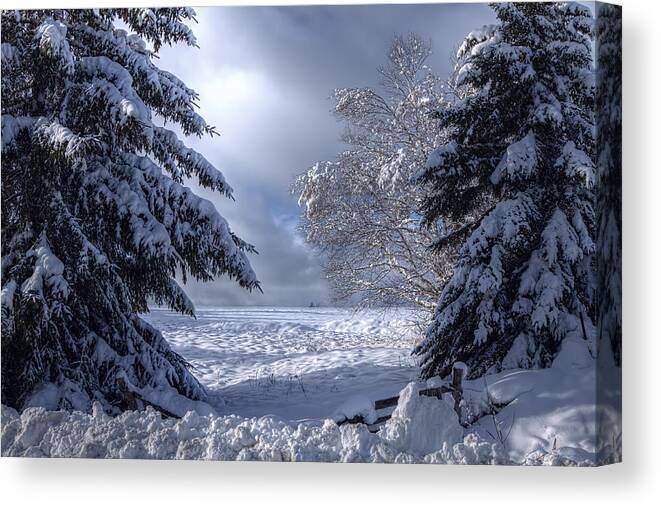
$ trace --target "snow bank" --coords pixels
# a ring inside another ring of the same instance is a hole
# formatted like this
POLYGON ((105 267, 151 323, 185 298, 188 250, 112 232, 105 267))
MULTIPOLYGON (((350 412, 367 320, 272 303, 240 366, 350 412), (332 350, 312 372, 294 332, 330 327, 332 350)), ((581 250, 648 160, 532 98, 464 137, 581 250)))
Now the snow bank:
POLYGON ((374 402, 366 396, 356 395, 346 400, 336 411, 331 418, 338 423, 360 416, 367 423, 375 423, 377 416, 374 406, 374 402))
POLYGON ((447 403, 431 397, 418 395, 419 387, 414 383, 410 383, 400 394, 398 405, 382 431, 384 439, 396 448, 403 452, 413 452, 420 455, 432 453, 445 445, 454 445, 461 442, 463 438, 463 429, 452 407, 447 403))
POLYGON ((621 450, 621 414, 618 410, 618 402, 606 402, 607 398, 622 398, 619 384, 608 385, 605 378, 597 379, 594 361, 590 367, 558 367, 535 370, 510 370, 464 382, 465 411, 472 424, 470 429, 484 439, 501 443, 511 461, 520 462, 528 460, 547 464, 546 459, 566 459, 576 462, 594 463, 618 460, 617 456, 621 450), (600 441, 599 433, 613 435, 608 441, 600 441), (608 445, 601 448, 600 443, 608 445))
POLYGON ((552 368, 539 370, 513 369, 465 381, 462 421, 472 423, 466 430, 458 423, 451 398, 444 402, 416 394, 419 388, 441 386, 441 378, 432 378, 426 383, 410 383, 419 371, 407 361, 412 339, 405 311, 386 315, 375 312, 354 313, 332 308, 289 309, 277 308, 199 310, 197 320, 164 311, 153 311, 149 317, 177 351, 194 365, 197 375, 210 393, 208 404, 189 400, 172 390, 139 389, 139 396, 183 418, 163 420, 157 411, 128 412, 111 419, 97 410, 91 415, 43 410, 56 408, 61 391, 48 384, 38 391, 23 414, 3 407, 2 422, 2 455, 119 457, 354 462, 507 463, 542 465, 588 464, 619 460, 620 440, 617 384, 613 389, 613 406, 604 404, 597 424, 597 385, 603 390, 607 385, 596 379, 594 361, 583 337, 566 338, 552 368), (387 411, 374 412, 373 400, 391 397, 402 391, 392 418, 374 435, 365 426, 333 423, 359 414, 370 423, 387 411), (600 438, 612 447, 597 447, 597 433, 614 435, 600 438))
MULTIPOLYGON (((413 448, 406 448, 405 443, 409 441, 416 443, 416 420, 393 419, 386 436, 370 433, 364 424, 338 426, 331 420, 293 425, 273 416, 247 419, 233 415, 220 417, 212 415, 202 416, 190 411, 181 419, 164 419, 156 412, 150 409, 144 412, 126 412, 115 418, 107 416, 97 407, 91 415, 78 412, 48 411, 43 408, 29 408, 20 414, 10 408, 2 407, 2 456, 171 459, 292 461, 327 462, 348 462, 457 463, 479 443, 474 438, 461 445, 436 440, 437 448, 427 456, 427 440, 413 448)), ((491 463, 492 445, 487 444, 480 463, 491 463)))
MULTIPOLYGON (((452 463, 459 464, 491 464, 516 463, 509 458, 501 445, 487 441, 475 433, 465 436, 454 412, 445 402, 417 395, 419 385, 411 383, 402 391, 400 401, 391 418, 380 432, 373 434, 363 424, 338 426, 331 420, 293 424, 274 416, 247 418, 234 415, 224 416, 210 414, 203 416, 191 411, 180 419, 164 418, 154 410, 124 412, 116 417, 107 416, 96 403, 92 413, 52 411, 39 407, 28 408, 20 414, 10 408, 2 407, 2 456, 231 460, 338 462, 452 463)), ((577 463, 590 463, 585 459, 574 460, 556 452, 545 452, 539 449, 520 463, 539 465, 573 465, 577 463)))

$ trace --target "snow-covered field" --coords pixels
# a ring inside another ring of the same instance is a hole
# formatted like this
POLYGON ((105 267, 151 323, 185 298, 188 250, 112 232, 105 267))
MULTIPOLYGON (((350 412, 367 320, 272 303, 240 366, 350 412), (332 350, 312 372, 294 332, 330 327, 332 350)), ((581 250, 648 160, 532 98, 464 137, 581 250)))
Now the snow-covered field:
POLYGON ((417 370, 409 354, 417 334, 409 311, 353 313, 342 309, 229 308, 200 310, 196 320, 155 309, 148 319, 162 331, 175 350, 191 362, 210 395, 210 405, 190 404, 195 410, 178 419, 163 419, 156 411, 127 412, 113 419, 96 407, 93 414, 56 412, 30 407, 20 414, 3 406, 2 423, 2 454, 21 456, 76 456, 122 458, 166 458, 304 461, 551 464, 572 465, 618 460, 621 445, 617 405, 620 393, 616 384, 610 390, 611 399, 602 398, 602 410, 597 418, 597 382, 594 366, 571 346, 553 368, 541 370, 510 370, 464 382, 464 415, 473 422, 468 428, 460 425, 449 398, 446 402, 417 395, 419 388, 439 385, 439 378, 416 384, 417 370), (370 433, 365 425, 337 425, 332 419, 367 412, 370 402, 402 392, 392 417, 377 433, 370 433), (598 426, 611 437, 597 441, 598 426))
POLYGON ((273 414, 288 420, 321 419, 331 417, 337 409, 352 398, 368 396, 374 400, 394 395, 417 375, 410 352, 416 333, 413 326, 414 314, 408 311, 365 311, 357 313, 351 310, 334 308, 219 308, 197 310, 197 319, 179 315, 166 310, 156 309, 146 318, 161 331, 174 349, 193 364, 195 374, 210 392, 212 405, 220 412, 250 417, 273 414))

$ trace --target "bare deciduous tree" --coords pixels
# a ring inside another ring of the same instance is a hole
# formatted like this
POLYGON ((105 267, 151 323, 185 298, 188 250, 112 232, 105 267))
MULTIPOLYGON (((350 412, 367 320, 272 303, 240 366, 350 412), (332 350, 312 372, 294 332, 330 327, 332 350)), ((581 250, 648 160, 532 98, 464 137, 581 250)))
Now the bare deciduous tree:
POLYGON ((322 253, 324 267, 336 301, 356 303, 363 306, 388 306, 408 304, 431 311, 436 305, 440 289, 449 274, 448 252, 432 252, 428 249, 437 236, 436 231, 421 227, 420 205, 423 197, 420 185, 414 183, 413 176, 424 166, 432 149, 443 142, 443 134, 432 114, 443 104, 443 83, 429 68, 426 63, 431 53, 431 44, 414 34, 395 38, 389 51, 387 64, 379 69, 381 88, 377 90, 369 88, 343 88, 334 91, 335 114, 347 126, 342 139, 349 147, 333 161, 319 162, 297 179, 293 187, 303 211, 302 226, 306 239, 322 253))

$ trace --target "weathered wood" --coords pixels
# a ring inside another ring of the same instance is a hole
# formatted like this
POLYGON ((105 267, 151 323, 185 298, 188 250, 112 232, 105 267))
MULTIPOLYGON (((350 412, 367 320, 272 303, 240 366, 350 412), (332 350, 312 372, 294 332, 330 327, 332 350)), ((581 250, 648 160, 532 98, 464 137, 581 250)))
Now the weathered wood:
POLYGON ((463 396, 463 385, 462 385, 464 370, 462 367, 456 367, 456 365, 453 369, 453 374, 451 386, 453 399, 454 399, 454 409, 457 414, 459 420, 461 420, 461 403, 463 396))
POLYGON ((422 395, 430 397, 435 397, 441 399, 443 394, 451 392, 454 390, 452 388, 446 385, 441 385, 443 386, 424 389, 419 391, 419 395, 422 395))
POLYGON ((339 426, 346 424, 359 424, 357 423, 367 424, 367 423, 362 416, 363 415, 357 415, 351 418, 345 418, 345 419, 338 422, 337 423, 338 427, 339 426))
POLYGON ((379 431, 382 427, 385 422, 390 419, 392 415, 388 414, 389 415, 384 415, 378 418, 375 422, 371 424, 367 424, 367 427, 370 432, 375 433, 379 431))
MULTIPOLYGON (((451 393, 455 391, 454 388, 446 385, 442 385, 441 387, 433 387, 419 390, 418 394, 422 396, 434 397, 440 399, 444 393, 451 393)), ((395 396, 388 398, 375 401, 374 405, 374 409, 378 411, 386 408, 396 406, 399 400, 399 396, 395 396)))
POLYGON ((378 410, 387 408, 388 407, 392 407, 397 405, 399 398, 399 396, 395 396, 389 398, 375 401, 374 405, 374 409, 378 411, 378 410))
MULTIPOLYGON (((454 409, 461 421, 461 404, 463 397, 463 383, 464 367, 454 367, 453 370, 451 383, 449 385, 445 384, 438 387, 432 387, 419 390, 418 394, 422 396, 434 397, 440 400, 445 393, 450 393, 454 401, 454 409)), ((357 415, 352 418, 339 421, 338 425, 349 423, 353 424, 358 423, 366 424, 371 432, 376 432, 380 427, 376 427, 391 418, 391 414, 380 416, 373 424, 368 424, 361 415, 357 415)), ((377 411, 396 406, 399 401, 399 396, 395 396, 374 401, 374 409, 377 411)))

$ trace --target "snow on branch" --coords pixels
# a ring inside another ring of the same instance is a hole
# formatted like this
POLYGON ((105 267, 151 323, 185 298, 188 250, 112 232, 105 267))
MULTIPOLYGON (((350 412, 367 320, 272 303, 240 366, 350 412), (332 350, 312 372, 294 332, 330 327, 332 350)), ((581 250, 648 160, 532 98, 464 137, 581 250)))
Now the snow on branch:
POLYGON ((231 198, 233 189, 227 183, 222 173, 217 169, 200 154, 194 150, 185 146, 175 133, 162 127, 155 127, 152 150, 156 159, 173 177, 178 183, 183 181, 182 176, 188 177, 196 176, 200 185, 222 193, 231 198))
POLYGON ((27 259, 34 259, 34 265, 32 274, 21 285, 20 290, 22 294, 30 297, 43 298, 46 290, 48 291, 51 297, 66 298, 69 294, 69 285, 63 276, 64 270, 64 265, 58 257, 54 255, 50 248, 46 235, 42 233, 36 243, 27 253, 27 259))
POLYGON ((3 401, 21 408, 42 385, 55 384, 58 408, 90 410, 92 399, 100 400, 109 413, 129 407, 130 399, 121 395, 120 383, 155 394, 172 387, 181 395, 201 400, 206 394, 188 370, 188 363, 171 350, 159 332, 143 322, 138 315, 156 302, 190 315, 195 311, 178 280, 185 283, 188 275, 207 282, 223 274, 249 290, 260 286, 247 257, 255 248, 235 234, 209 201, 200 198, 182 184, 186 177, 196 177, 201 185, 229 196, 232 190, 222 175, 202 155, 185 146, 172 131, 153 125, 155 116, 178 125, 186 136, 216 133, 196 111, 198 95, 175 76, 153 64, 162 44, 197 44, 187 23, 194 20, 194 11, 188 8, 160 9, 107 9, 2 11, 2 173, 3 401), (119 18, 132 33, 114 27, 119 18))
POLYGON ((48 57, 56 61, 65 74, 71 74, 74 70, 74 58, 67 39, 67 27, 61 22, 49 17, 44 20, 37 30, 35 35, 40 51, 48 57))

